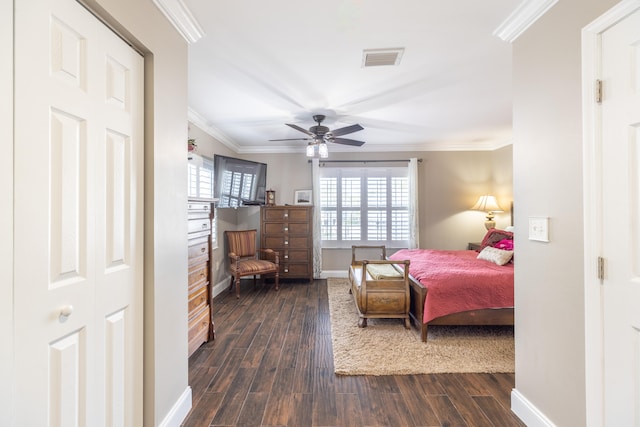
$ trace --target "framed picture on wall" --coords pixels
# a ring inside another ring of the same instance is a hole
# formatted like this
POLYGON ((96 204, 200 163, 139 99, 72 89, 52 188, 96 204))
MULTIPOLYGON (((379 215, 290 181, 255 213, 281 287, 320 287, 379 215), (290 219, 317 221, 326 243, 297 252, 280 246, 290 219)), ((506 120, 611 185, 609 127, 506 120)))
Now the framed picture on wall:
POLYGON ((311 205, 312 203, 312 190, 296 190, 294 194, 294 203, 297 205, 311 205))

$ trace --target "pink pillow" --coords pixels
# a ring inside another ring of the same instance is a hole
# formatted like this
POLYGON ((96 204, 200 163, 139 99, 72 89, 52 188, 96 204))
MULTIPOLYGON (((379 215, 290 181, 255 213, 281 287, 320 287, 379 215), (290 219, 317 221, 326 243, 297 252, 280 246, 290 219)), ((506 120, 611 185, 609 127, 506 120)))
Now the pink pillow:
POLYGON ((496 248, 509 251, 513 251, 514 247, 513 240, 509 239, 502 239, 492 246, 496 248))

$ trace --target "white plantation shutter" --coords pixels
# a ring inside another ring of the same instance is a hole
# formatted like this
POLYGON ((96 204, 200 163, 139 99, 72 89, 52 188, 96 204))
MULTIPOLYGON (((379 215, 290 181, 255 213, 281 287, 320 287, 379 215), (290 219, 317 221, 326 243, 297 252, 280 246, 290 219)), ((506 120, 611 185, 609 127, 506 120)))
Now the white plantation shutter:
POLYGON ((327 166, 319 168, 320 231, 323 247, 348 247, 352 245, 365 244, 385 245, 389 247, 407 247, 410 239, 409 202, 409 180, 407 167, 334 167, 327 166))

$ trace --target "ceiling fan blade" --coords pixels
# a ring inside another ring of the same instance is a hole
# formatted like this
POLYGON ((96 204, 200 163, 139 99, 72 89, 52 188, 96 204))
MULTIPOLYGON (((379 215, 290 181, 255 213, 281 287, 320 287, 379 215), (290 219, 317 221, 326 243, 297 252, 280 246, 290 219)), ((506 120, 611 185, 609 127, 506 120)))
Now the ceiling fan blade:
POLYGON ((366 142, 345 138, 333 138, 328 140, 331 142, 339 144, 355 146, 361 146, 366 142))
POLYGON ((293 124, 287 124, 289 123, 285 124, 290 127, 306 134, 313 137, 315 136, 312 132, 297 125, 293 124))
POLYGON ((344 135, 362 130, 364 129, 361 125, 357 124, 356 124, 333 130, 330 132, 335 136, 339 136, 344 135))
POLYGON ((289 138, 287 139, 271 139, 267 141, 310 141, 314 139, 310 138, 289 138))

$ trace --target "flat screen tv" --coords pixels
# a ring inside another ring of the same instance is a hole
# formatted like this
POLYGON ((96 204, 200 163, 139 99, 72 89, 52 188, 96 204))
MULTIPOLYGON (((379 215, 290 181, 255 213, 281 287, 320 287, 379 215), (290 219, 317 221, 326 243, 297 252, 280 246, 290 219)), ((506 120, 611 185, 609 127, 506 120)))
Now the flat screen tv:
POLYGON ((233 208, 245 206, 260 205, 265 205, 265 192, 267 164, 219 155, 214 155, 214 197, 218 199, 216 206, 218 208, 233 208))

